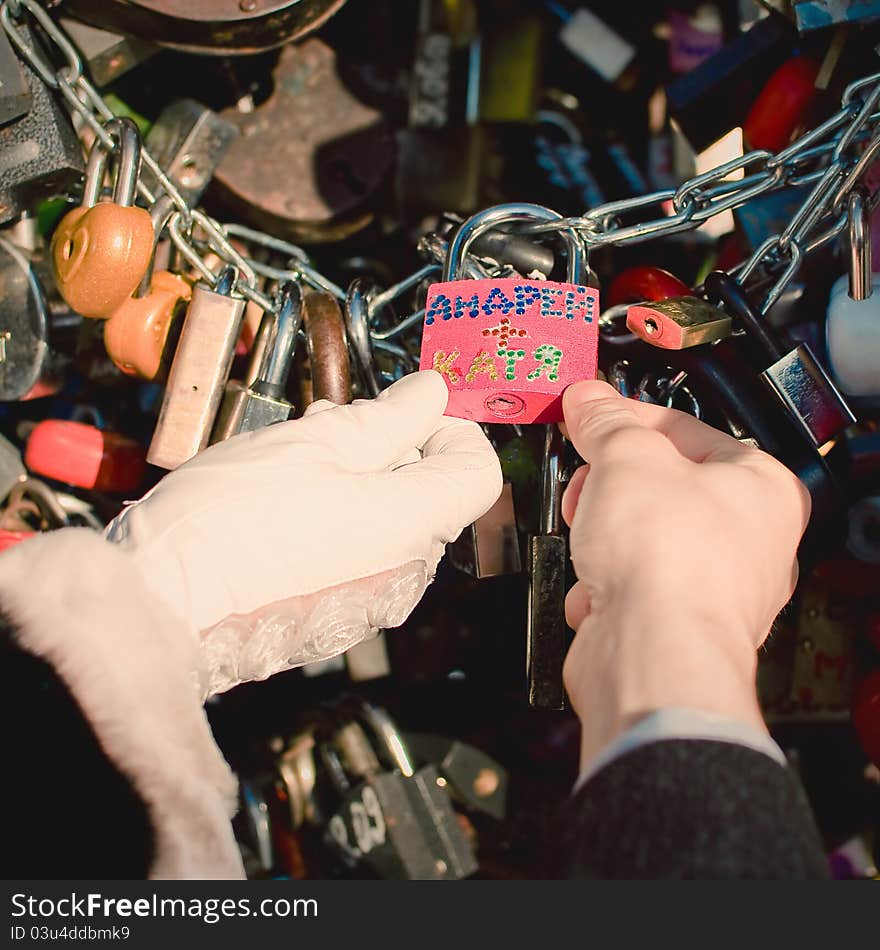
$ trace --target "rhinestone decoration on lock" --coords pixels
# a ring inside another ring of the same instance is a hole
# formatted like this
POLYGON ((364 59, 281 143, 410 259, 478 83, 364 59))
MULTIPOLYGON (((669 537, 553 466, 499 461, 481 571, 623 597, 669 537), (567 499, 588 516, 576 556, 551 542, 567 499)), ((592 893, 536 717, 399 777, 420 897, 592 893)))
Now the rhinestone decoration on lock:
POLYGON ((446 414, 479 422, 548 423, 562 421, 562 393, 568 385, 581 380, 597 378, 599 291, 589 286, 523 278, 448 281, 429 286, 419 369, 434 369, 442 374, 450 391, 446 414))

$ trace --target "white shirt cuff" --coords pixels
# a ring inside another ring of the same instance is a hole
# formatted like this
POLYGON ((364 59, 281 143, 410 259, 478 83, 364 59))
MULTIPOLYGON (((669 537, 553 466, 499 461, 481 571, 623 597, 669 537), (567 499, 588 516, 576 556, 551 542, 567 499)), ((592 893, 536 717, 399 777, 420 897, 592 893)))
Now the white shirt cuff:
POLYGON ((612 742, 579 775, 574 791, 578 791, 584 783, 613 761, 643 745, 659 741, 684 739, 727 742, 744 746, 765 754, 784 766, 788 764, 783 751, 769 735, 743 722, 697 710, 682 708, 665 708, 657 711, 647 716, 612 742))

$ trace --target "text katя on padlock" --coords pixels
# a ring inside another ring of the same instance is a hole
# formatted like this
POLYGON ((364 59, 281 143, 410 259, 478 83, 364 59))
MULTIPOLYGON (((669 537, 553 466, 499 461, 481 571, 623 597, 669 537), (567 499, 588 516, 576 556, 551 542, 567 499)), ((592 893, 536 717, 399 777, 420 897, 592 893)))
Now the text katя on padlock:
POLYGON ((565 387, 580 380, 596 378, 597 363, 599 291, 589 286, 516 278, 436 283, 428 289, 420 369, 434 369, 442 374, 450 391, 446 414, 481 422, 547 423, 562 420, 561 397, 565 387))

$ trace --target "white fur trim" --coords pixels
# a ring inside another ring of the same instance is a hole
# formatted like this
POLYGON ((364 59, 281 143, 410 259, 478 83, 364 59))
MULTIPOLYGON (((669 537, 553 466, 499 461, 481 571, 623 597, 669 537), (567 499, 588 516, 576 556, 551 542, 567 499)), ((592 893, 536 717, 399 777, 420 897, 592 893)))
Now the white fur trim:
POLYGON ((131 782, 148 807, 156 839, 156 857, 149 876, 155 879, 225 879, 245 876, 230 824, 237 802, 237 783, 214 741, 193 680, 199 658, 184 626, 148 594, 132 557, 88 529, 72 528, 37 536, 0 555, 0 603, 16 626, 19 645, 50 663, 70 690, 92 726, 106 754, 131 782))

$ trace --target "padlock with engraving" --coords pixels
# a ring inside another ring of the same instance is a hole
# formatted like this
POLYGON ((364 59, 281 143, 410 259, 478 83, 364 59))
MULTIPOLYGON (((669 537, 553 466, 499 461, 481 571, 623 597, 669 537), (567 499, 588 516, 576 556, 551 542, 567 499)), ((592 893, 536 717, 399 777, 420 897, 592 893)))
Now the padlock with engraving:
POLYGON ((481 79, 481 38, 478 31, 478 12, 475 0, 459 0, 452 4, 439 0, 419 0, 410 87, 408 125, 398 133, 396 188, 405 216, 417 221, 426 214, 450 209, 467 214, 479 207, 481 181, 487 144, 486 129, 480 121, 481 79))
POLYGON ((327 400, 341 406, 352 400, 352 382, 345 323, 341 309, 335 297, 327 292, 311 291, 305 295, 303 302, 303 327, 306 339, 306 347, 299 375, 302 406, 303 410, 314 401, 327 400))
POLYGON ((819 448, 856 421, 852 411, 806 343, 787 349, 771 326, 756 310, 738 282, 728 274, 716 271, 707 276, 704 287, 709 299, 723 304, 744 328, 757 350, 757 360, 761 381, 779 401, 793 423, 819 448))
POLYGON ((115 118, 105 125, 106 131, 118 139, 118 159, 112 201, 100 201, 107 160, 106 149, 97 139, 89 154, 82 205, 68 212, 58 225, 52 240, 51 250, 55 280, 59 291, 71 308, 84 316, 105 319, 111 316, 137 288, 149 266, 153 248, 153 227, 149 212, 134 205, 139 171, 141 146, 139 132, 131 118, 115 118))
POLYGON ((534 708, 561 709, 565 707, 565 694, 562 677, 562 670, 569 640, 564 609, 568 544, 561 527, 561 504, 563 468, 563 439, 556 426, 548 426, 545 438, 539 532, 529 539, 527 634, 527 649, 526 656, 529 703, 534 708))
POLYGON ((173 470, 207 446, 230 370, 244 314, 245 299, 235 293, 236 273, 235 268, 227 267, 221 272, 213 289, 206 283, 200 282, 195 285, 171 366, 158 419, 147 457, 150 464, 173 470))
POLYGON ((628 307, 626 324, 628 329, 645 342, 662 349, 679 350, 717 341, 730 336, 732 332, 732 320, 728 314, 704 300, 693 296, 670 298, 628 307))
POLYGON ((228 385, 212 441, 220 441, 240 433, 252 431, 288 419, 294 407, 286 399, 287 385, 298 335, 303 319, 303 302, 301 288, 291 280, 281 287, 276 297, 277 311, 274 338, 262 357, 264 363, 250 387, 234 381, 228 385))
POLYGON ((420 369, 435 369, 443 375, 450 392, 446 414, 483 422, 536 423, 561 421, 562 390, 572 382, 596 377, 599 303, 597 289, 586 285, 587 273, 583 244, 572 231, 561 229, 567 248, 567 283, 521 278, 457 280, 470 245, 483 232, 510 221, 541 222, 558 220, 558 213, 538 205, 513 202, 476 214, 463 224, 451 242, 441 281, 428 289, 420 369))
POLYGON ((121 305, 104 324, 103 330, 105 347, 114 364, 125 374, 149 380, 157 379, 167 360, 167 346, 172 326, 193 293, 190 283, 179 275, 167 270, 154 272, 155 249, 173 207, 167 196, 162 196, 153 206, 151 213, 155 235, 154 250, 150 265, 136 292, 121 305))
POLYGON ((880 289, 880 276, 871 270, 872 245, 869 215, 865 196, 855 189, 849 196, 848 204, 849 226, 849 274, 838 279, 832 286, 827 313, 826 338, 830 370, 844 392, 857 397, 877 396, 880 392, 880 294, 875 289, 880 289))
POLYGON ((341 804, 328 823, 328 836, 341 851, 378 876, 384 878, 447 880, 462 879, 474 873, 478 866, 473 847, 464 833, 445 782, 434 764, 416 768, 405 740, 393 720, 380 708, 361 702, 353 710, 355 719, 342 727, 334 737, 334 744, 351 777, 361 780, 343 795, 341 804))

